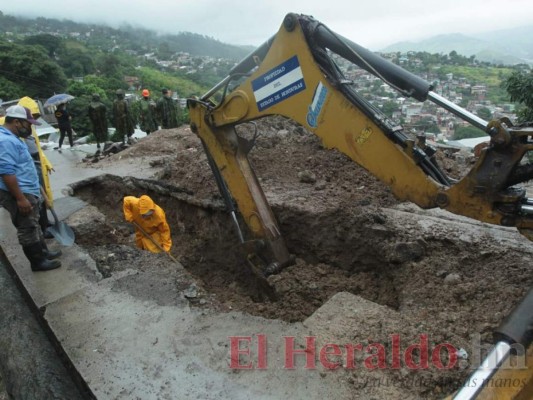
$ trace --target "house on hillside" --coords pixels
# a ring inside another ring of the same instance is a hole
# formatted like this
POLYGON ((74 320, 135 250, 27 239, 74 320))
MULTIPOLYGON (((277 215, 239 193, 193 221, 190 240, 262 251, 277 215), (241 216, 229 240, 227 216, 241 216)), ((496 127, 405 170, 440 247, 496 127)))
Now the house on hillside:
POLYGON ((485 99, 487 91, 487 87, 484 85, 475 85, 471 87, 471 95, 475 98, 480 101, 485 99))

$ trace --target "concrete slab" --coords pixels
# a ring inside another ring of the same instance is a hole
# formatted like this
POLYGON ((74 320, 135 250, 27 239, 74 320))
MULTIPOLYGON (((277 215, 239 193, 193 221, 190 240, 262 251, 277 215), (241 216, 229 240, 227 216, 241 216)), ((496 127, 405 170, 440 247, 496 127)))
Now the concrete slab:
POLYGON ((330 395, 336 398, 350 398, 351 385, 339 383, 335 374, 324 375, 318 370, 303 369, 304 355, 296 359, 298 367, 294 370, 284 369, 284 336, 296 336, 301 343, 307 331, 302 324, 291 324, 254 317, 237 312, 219 313, 190 307, 182 295, 174 305, 159 305, 156 301, 134 296, 119 284, 124 279, 146 280, 150 278, 141 274, 106 279, 47 306, 45 317, 71 359, 94 392, 98 399, 174 399, 178 398, 197 399, 266 399, 297 398, 320 399, 330 395), (230 368, 230 336, 252 336, 252 358, 256 363, 257 334, 265 335, 267 339, 266 353, 268 358, 266 369, 237 370, 230 368))
POLYGON ((38 308, 42 307, 100 280, 101 276, 97 269, 94 261, 76 245, 69 247, 60 246, 52 240, 47 241, 51 250, 61 249, 63 253, 61 259, 62 267, 51 271, 35 273, 31 271, 28 260, 23 253, 22 249, 18 242, 15 229, 12 225, 7 210, 0 209, 0 244, 10 262, 38 308))
POLYGON ((524 251, 528 253, 533 253, 533 243, 524 236, 514 227, 505 227, 496 225, 488 224, 455 214, 439 209, 424 210, 411 203, 403 203, 393 208, 381 209, 390 219, 390 223, 397 231, 416 232, 421 236, 439 238, 444 238, 452 236, 459 240, 469 243, 487 242, 496 243, 511 249, 524 251))
MULTIPOLYGON (((88 204, 82 200, 75 197, 67 196, 58 198, 54 203, 54 210, 59 219, 62 220, 66 219, 72 214, 88 206, 88 204)), ((49 219, 53 224, 54 220, 53 217, 49 214, 49 219)))

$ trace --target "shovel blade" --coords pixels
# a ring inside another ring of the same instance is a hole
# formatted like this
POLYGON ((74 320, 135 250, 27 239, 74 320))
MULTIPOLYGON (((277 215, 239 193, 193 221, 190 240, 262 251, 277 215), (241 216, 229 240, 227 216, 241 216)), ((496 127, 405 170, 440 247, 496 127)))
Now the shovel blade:
POLYGON ((67 224, 63 222, 59 222, 53 226, 48 228, 48 230, 54 237, 59 243, 65 246, 72 246, 75 240, 75 235, 73 231, 67 224))

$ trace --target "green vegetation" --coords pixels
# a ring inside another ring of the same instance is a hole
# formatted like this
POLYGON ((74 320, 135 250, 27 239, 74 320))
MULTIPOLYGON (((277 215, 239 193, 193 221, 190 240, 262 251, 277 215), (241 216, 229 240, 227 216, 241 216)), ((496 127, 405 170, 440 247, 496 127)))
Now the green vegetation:
POLYGON ((486 107, 482 107, 477 111, 477 115, 481 118, 488 121, 492 119, 492 114, 490 110, 486 107))
POLYGON ((40 46, 18 44, 0 41, 0 92, 2 97, 6 99, 18 98, 27 95, 33 97, 47 97, 54 93, 63 91, 66 86, 67 82, 66 76, 61 68, 55 61, 50 59, 44 48, 40 46))
MULTIPOLYGON (((168 88, 181 97, 201 95, 221 79, 220 74, 226 74, 235 63, 231 61, 201 65, 205 70, 198 72, 198 68, 203 62, 202 57, 191 58, 192 74, 183 71, 166 70, 155 62, 138 56, 136 52, 165 53, 165 57, 172 57, 175 52, 188 50, 192 47, 201 52, 207 47, 214 53, 217 46, 235 48, 197 35, 183 34, 177 42, 167 35, 164 41, 153 32, 129 28, 118 30, 102 26, 79 24, 68 21, 58 21, 41 18, 31 21, 5 16, 0 11, 0 94, 4 100, 15 99, 28 95, 43 101, 55 93, 66 92, 76 97, 68 106, 73 118, 73 128, 79 135, 91 134, 91 125, 87 115, 87 110, 93 93, 98 93, 108 110, 109 119, 117 88, 132 92, 145 88, 151 90, 154 101, 161 95, 161 88, 168 88), (42 33, 27 37, 27 32, 35 31, 37 25, 40 31, 51 30, 54 34, 42 33), (74 32, 86 34, 73 40, 69 36, 74 32), (8 41, 3 38, 1 33, 10 32, 8 41), (57 36, 56 32, 64 32, 63 36, 57 36), (132 77, 133 81, 127 81, 126 77, 132 77), (201 42, 203 46, 194 46, 201 42), (179 43, 184 45, 180 50, 179 43)), ((187 112, 182 112, 180 118, 183 123, 188 117, 187 112)), ((247 52, 238 47, 238 57, 247 52)), ((114 126, 110 120, 108 126, 114 126)))
POLYGON ((192 55, 207 56, 238 61, 245 57, 253 48, 246 46, 236 46, 220 42, 207 36, 186 32, 173 35, 171 34, 161 35, 154 31, 125 25, 118 29, 102 25, 79 23, 67 20, 41 18, 31 19, 21 18, 5 15, 0 10, 0 35, 8 32, 15 37, 19 35, 48 33, 49 38, 42 44, 46 47, 53 44, 51 37, 58 35, 65 37, 75 33, 78 42, 84 43, 88 48, 104 51, 112 51, 118 46, 123 49, 127 49, 140 55, 144 53, 153 53, 161 59, 166 59, 170 55, 177 52, 186 52, 192 55))
MULTIPOLYGON (((454 79, 463 79, 471 85, 485 85, 487 88, 486 99, 495 104, 501 104, 509 101, 509 95, 501 85, 519 66, 512 67, 506 66, 498 66, 485 62, 478 62, 474 56, 466 57, 459 55, 454 51, 447 54, 432 54, 425 52, 416 52, 411 55, 406 63, 401 64, 401 66, 418 75, 429 74, 436 75, 439 81, 440 86, 445 85, 449 74, 453 75, 454 79)), ((396 57, 394 61, 398 63, 401 58, 401 54, 396 52, 396 57)), ((469 92, 462 94, 469 95, 469 92)))
POLYGON ((486 99, 491 101, 492 103, 499 104, 509 101, 509 94, 503 89, 501 85, 504 80, 512 74, 514 68, 508 67, 502 67, 479 65, 481 66, 464 66, 442 65, 439 70, 439 77, 443 82, 446 78, 446 75, 450 73, 456 78, 463 78, 473 85, 487 85, 487 90, 486 99))
POLYGON ((478 128, 471 126, 464 126, 462 127, 458 127, 455 131, 455 133, 453 137, 453 140, 459 140, 469 138, 475 138, 479 137, 486 136, 486 133, 482 130, 478 128))
POLYGON ((515 72, 503 83, 503 87, 509 92, 512 101, 518 102, 521 106, 517 112, 518 117, 520 122, 533 121, 533 70, 526 71, 520 70, 515 72))
POLYGON ((210 86, 205 85, 201 85, 191 80, 177 74, 173 74, 162 72, 150 67, 142 67, 137 70, 137 74, 141 79, 143 89, 144 88, 148 88, 152 93, 152 97, 161 95, 160 89, 167 88, 177 93, 181 97, 188 97, 205 93, 210 86))

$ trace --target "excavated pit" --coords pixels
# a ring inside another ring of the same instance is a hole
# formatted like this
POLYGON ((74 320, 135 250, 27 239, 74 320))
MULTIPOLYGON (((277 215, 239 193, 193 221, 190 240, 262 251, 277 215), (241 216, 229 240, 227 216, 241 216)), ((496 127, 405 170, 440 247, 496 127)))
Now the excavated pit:
MULTIPOLYGON (((200 280, 204 288, 215 296, 222 305, 265 317, 294 321, 305 319, 334 294, 344 291, 359 295, 372 301, 396 309, 400 307, 395 279, 400 268, 386 261, 380 245, 387 233, 378 229, 368 230, 367 224, 378 225, 384 219, 377 211, 359 215, 343 215, 338 212, 319 214, 309 213, 302 209, 274 207, 291 254, 296 255, 296 263, 268 280, 276 290, 276 299, 272 298, 270 288, 254 275, 245 262, 245 255, 240 250, 232 221, 220 201, 199 201, 184 190, 153 181, 105 175, 77 185, 75 195, 98 209, 105 217, 105 222, 92 222, 93 232, 77 236, 77 243, 87 248, 91 254, 103 247, 120 259, 117 253, 130 252, 129 247, 134 247, 133 227, 123 219, 122 200, 124 196, 148 194, 165 210, 172 234, 173 245, 171 254, 182 263, 187 270, 200 280)), ((121 265, 110 267, 109 262, 101 263, 98 255, 95 260, 103 276, 108 277, 121 265)), ((423 252, 422 246, 404 250, 410 257, 419 258, 423 252)), ((130 257, 123 257, 123 261, 130 269, 134 264, 130 257)))
MULTIPOLYGON (((274 204, 273 209, 278 220, 289 250, 296 258, 296 263, 268 279, 270 287, 254 275, 244 261, 230 217, 224 210, 222 201, 198 199, 188 190, 154 181, 103 175, 75 186, 75 195, 98 209, 106 218, 98 223, 92 222, 93 230, 77 236, 77 242, 92 253, 97 252, 95 259, 104 277, 110 276, 118 269, 135 268, 139 250, 135 248, 132 226, 124 221, 122 211, 122 198, 127 195, 148 194, 165 210, 172 234, 173 244, 172 253, 215 299, 222 308, 238 310, 268 318, 296 321, 304 320, 336 293, 349 292, 417 318, 431 315, 431 310, 441 313, 442 323, 457 333, 468 335, 469 324, 477 325, 488 320, 498 322, 502 312, 496 312, 496 317, 475 315, 463 326, 456 326, 457 319, 493 302, 498 294, 517 301, 531 279, 524 256, 518 252, 501 250, 482 242, 474 244, 437 236, 421 238, 392 229, 386 216, 380 209, 367 206, 345 209, 308 210, 304 207, 274 204), (102 249, 114 253, 118 263, 100 262, 102 249), (522 281, 517 291, 496 280, 496 276, 515 285, 522 281), (503 265, 515 273, 506 276, 501 269, 503 265), (275 289, 276 299, 271 297, 271 287, 275 289), (495 289, 491 296, 489 287, 495 289)), ((152 255, 141 251, 143 263, 152 255)), ((509 305, 501 305, 500 310, 507 310, 509 305)))

